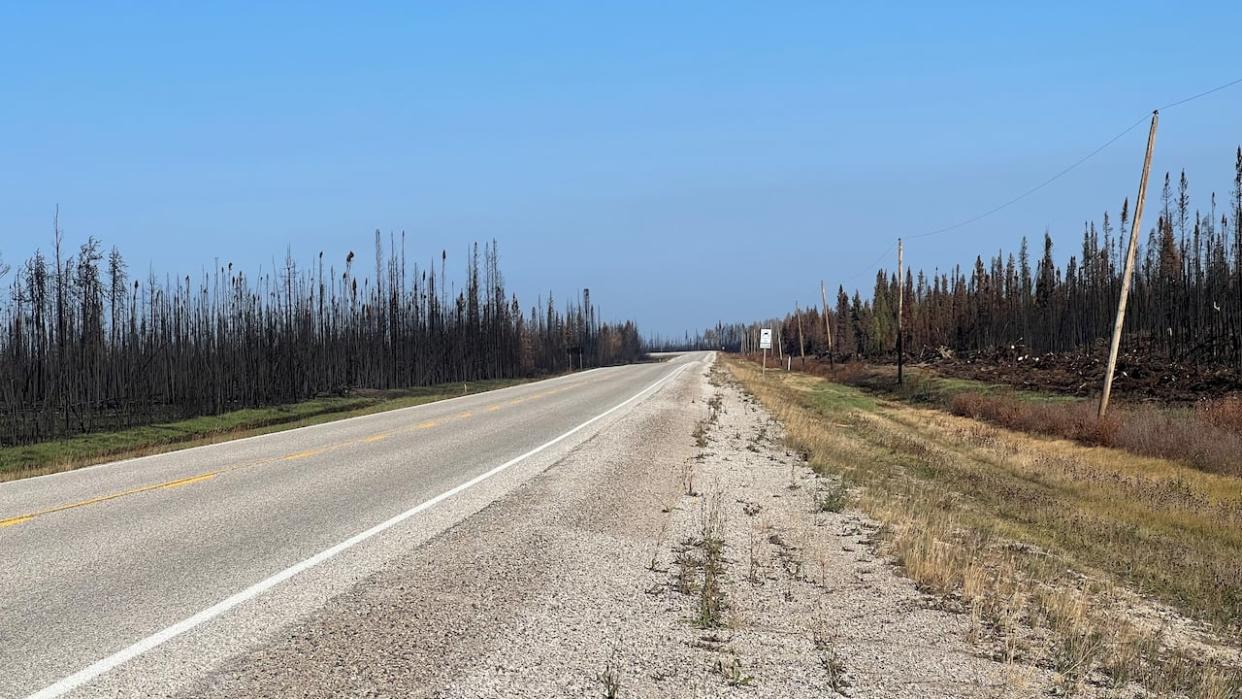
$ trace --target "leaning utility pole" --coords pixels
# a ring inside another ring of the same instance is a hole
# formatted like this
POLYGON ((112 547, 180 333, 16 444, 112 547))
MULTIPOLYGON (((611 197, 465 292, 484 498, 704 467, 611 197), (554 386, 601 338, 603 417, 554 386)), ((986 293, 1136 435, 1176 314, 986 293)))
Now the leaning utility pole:
POLYGON ((1124 269, 1120 297, 1111 340, 1110 351, 1101 398, 1098 410, 1098 417, 1104 417, 1108 406, 1118 353, 1137 250, 1139 234, 1158 122, 1158 111, 1153 111, 1145 156, 1132 224, 1130 239, 1124 269))
POLYGON ((897 382, 900 386, 903 382, 903 323, 902 319, 903 313, 903 285, 904 281, 903 272, 903 242, 899 237, 897 250, 898 254, 897 273, 897 289, 898 295, 897 314, 897 382))
POLYGON ((826 291, 823 280, 821 280, 821 304, 823 312, 825 327, 828 354, 830 362, 830 369, 835 369, 833 354, 833 347, 831 325, 827 303, 826 291))

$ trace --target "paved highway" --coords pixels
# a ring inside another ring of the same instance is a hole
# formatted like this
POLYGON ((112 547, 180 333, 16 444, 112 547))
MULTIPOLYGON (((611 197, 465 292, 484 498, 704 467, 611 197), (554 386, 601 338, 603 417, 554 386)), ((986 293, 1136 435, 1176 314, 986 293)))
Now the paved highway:
POLYGON ((176 670, 183 681, 340 592, 402 550, 443 531, 550 465, 706 356, 684 355, 662 363, 606 368, 442 402, 0 485, 0 697, 120 694, 136 692, 139 685, 118 683, 116 677, 139 674, 162 653, 199 659, 200 666, 179 659, 176 670))

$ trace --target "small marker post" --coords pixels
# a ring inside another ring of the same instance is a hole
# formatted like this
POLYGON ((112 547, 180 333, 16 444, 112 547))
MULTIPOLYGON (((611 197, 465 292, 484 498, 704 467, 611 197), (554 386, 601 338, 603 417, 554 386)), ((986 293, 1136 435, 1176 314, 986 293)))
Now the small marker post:
POLYGON ((760 346, 763 352, 763 373, 766 373, 766 360, 767 354, 772 345, 772 330, 769 328, 764 328, 760 330, 760 346))

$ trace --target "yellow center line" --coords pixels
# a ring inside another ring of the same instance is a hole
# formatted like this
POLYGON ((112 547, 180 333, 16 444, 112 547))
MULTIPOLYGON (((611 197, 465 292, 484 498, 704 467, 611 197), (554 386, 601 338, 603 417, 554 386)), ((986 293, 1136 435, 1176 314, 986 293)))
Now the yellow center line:
POLYGON ((0 526, 12 526, 26 522, 42 516, 78 508, 127 496, 147 492, 158 489, 175 488, 195 482, 211 479, 225 471, 222 470, 139 487, 119 492, 87 499, 51 508, 6 519, 0 521, 0 526))
POLYGON ((195 483, 213 479, 225 471, 218 471, 194 476, 163 484, 159 488, 166 489, 172 489, 181 487, 195 483))
MULTIPOLYGON (((0 519, 0 528, 20 525, 42 516, 84 507, 128 496, 164 489, 173 489, 213 479, 220 475, 237 470, 267 465, 280 461, 294 461, 306 459, 328 452, 365 443, 377 442, 389 437, 392 433, 377 433, 367 437, 243 463, 212 471, 169 481, 141 486, 123 491, 95 497, 5 519, 0 519)), ((574 388, 576 384, 512 400, 487 406, 486 412, 497 412, 507 405, 517 405, 527 401, 539 399, 574 388)), ((430 429, 443 424, 437 420, 426 420, 405 429, 410 430, 430 429)), ((468 410, 455 414, 454 419, 469 419, 475 414, 468 410)))

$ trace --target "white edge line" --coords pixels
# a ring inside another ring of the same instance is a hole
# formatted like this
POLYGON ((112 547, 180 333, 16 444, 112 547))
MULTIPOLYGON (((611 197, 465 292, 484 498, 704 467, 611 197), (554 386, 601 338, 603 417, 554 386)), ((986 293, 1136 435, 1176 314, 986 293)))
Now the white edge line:
POLYGON ((656 390, 677 376, 690 364, 686 363, 625 401, 589 419, 557 437, 379 524, 283 570, 185 619, 142 639, 123 649, 30 695, 27 699, 50 699, 61 696, 127 662, 265 592, 291 578, 449 498, 462 492, 528 458, 564 440, 579 431, 656 390))

